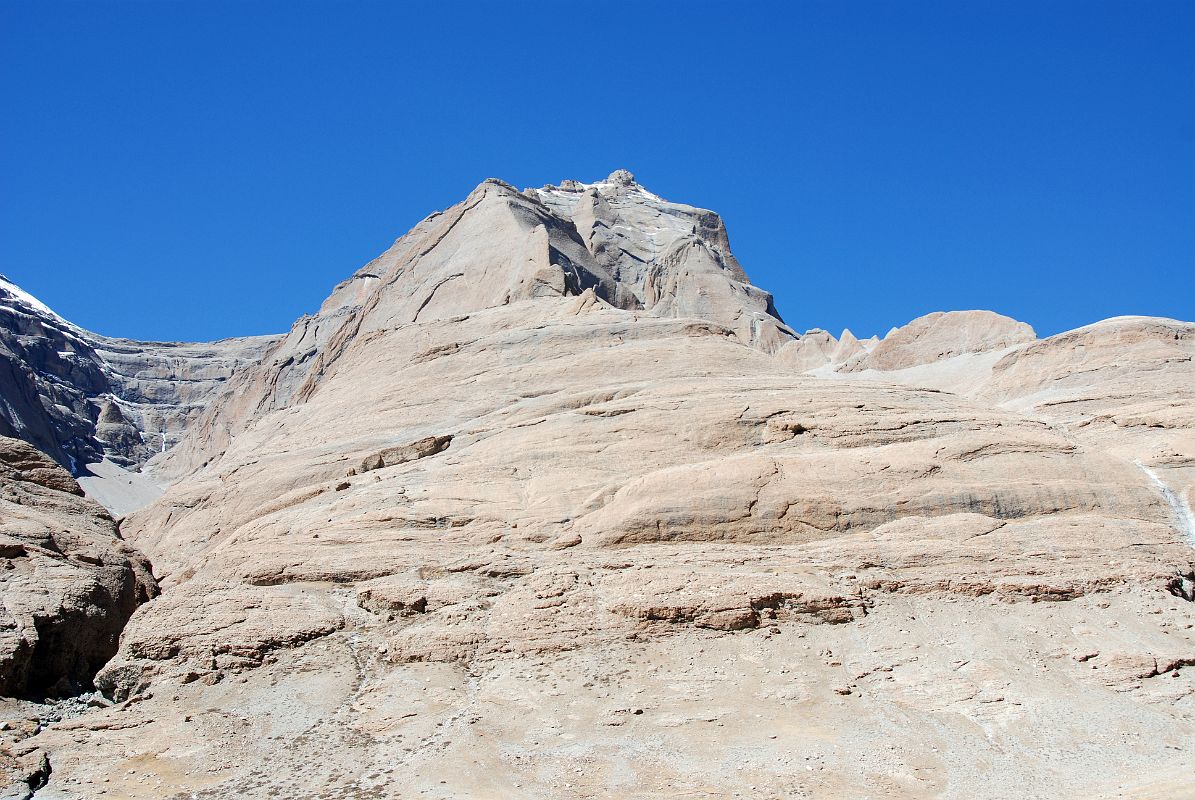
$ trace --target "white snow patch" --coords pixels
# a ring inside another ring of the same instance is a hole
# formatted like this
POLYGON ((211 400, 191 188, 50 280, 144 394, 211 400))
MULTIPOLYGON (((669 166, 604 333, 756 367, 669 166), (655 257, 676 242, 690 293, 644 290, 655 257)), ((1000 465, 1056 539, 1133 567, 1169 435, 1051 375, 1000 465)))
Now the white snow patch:
POLYGON ((35 297, 31 295, 10 281, 4 276, 0 275, 0 288, 7 292, 26 305, 44 314, 56 317, 59 316, 47 306, 35 297))
POLYGON ((107 459, 102 461, 86 464, 83 475, 77 479, 87 496, 104 506, 116 518, 122 517, 147 506, 163 494, 163 488, 144 473, 128 471, 107 459))
POLYGON ((1139 461, 1133 462, 1145 473, 1158 488, 1172 509, 1180 531, 1190 546, 1195 547, 1195 514, 1186 499, 1176 492, 1158 476, 1156 472, 1139 461))
POLYGON ((649 199, 662 203, 668 202, 661 197, 651 192, 644 187, 636 184, 634 188, 649 199))
POLYGON ((82 334, 86 332, 59 315, 35 297, 7 279, 4 275, 0 275, 0 290, 9 294, 18 302, 33 311, 43 316, 49 317, 72 331, 82 334))
MULTIPOLYGON (((558 187, 551 189, 534 189, 541 196, 553 194, 558 195, 575 195, 591 189, 596 189, 600 192, 608 190, 616 190, 622 187, 618 184, 607 181, 599 181, 592 183, 576 182, 575 187, 566 188, 558 187)), ((672 205, 670 202, 655 194, 637 183, 626 187, 629 191, 636 192, 651 201, 662 204, 672 205)))

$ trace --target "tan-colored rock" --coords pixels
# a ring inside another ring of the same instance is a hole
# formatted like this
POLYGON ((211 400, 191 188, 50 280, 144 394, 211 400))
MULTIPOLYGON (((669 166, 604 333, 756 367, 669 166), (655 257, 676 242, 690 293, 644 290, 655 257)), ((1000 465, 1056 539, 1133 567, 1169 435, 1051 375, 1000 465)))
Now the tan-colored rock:
POLYGON ((795 372, 803 372, 821 367, 830 363, 840 343, 828 332, 818 329, 808 331, 799 339, 791 341, 781 346, 775 353, 777 362, 795 372))
MULTIPOLYGON (((839 339, 835 350, 831 353, 830 362, 836 365, 845 363, 860 354, 871 349, 863 342, 857 339, 849 329, 844 329, 839 339)), ((879 341, 871 342, 872 346, 879 341)))
POLYGON ((82 497, 82 491, 69 474, 27 443, 0 436, 0 596, 4 602, 0 626, 0 695, 13 697, 69 695, 91 686, 93 675, 116 653, 120 631, 137 606, 157 593, 146 558, 121 541, 111 517, 98 505, 82 497))
POLYGON ((841 368, 845 372, 860 372, 866 370, 896 370, 934 362, 965 354, 995 351, 1034 341, 1036 336, 1032 328, 1026 324, 988 311, 959 311, 955 312, 936 312, 926 315, 892 331, 872 349, 856 356, 841 368))
POLYGON ((599 283, 599 296, 623 309, 643 309, 657 315, 715 320, 732 329, 741 341, 771 352, 797 337, 779 318, 770 294, 752 285, 730 249, 727 231, 720 217, 711 211, 664 200, 636 183, 630 171, 617 170, 602 182, 528 190, 550 210, 572 223, 594 262, 589 272, 610 278, 599 283))
POLYGON ((1185 346, 1161 344, 1169 323, 1143 322, 1116 341, 1100 331, 1036 342, 1026 326, 982 311, 924 317, 874 345, 814 332, 796 340, 736 267, 716 216, 653 196, 627 175, 521 192, 486 181, 461 205, 425 220, 294 328, 179 445, 150 465, 174 485, 121 529, 159 568, 165 593, 135 614, 98 682, 118 702, 37 734, 63 786, 103 785, 115 796, 308 796, 331 785, 344 795, 567 798, 597 796, 954 797, 1110 796, 1193 784, 1176 766, 1195 731, 1195 557, 1179 515, 1193 458, 1185 346), (1085 372, 1065 373, 1067 347, 1101 350, 1085 372), (1147 415, 1125 386, 1147 385, 1147 415))

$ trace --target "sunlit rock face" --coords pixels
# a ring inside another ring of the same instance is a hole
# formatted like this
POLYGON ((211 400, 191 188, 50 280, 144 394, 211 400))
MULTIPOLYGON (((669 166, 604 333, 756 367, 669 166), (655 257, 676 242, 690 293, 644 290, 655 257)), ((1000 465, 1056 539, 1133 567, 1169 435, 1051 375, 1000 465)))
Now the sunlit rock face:
POLYGON ((306 796, 331 785, 344 796, 534 797, 651 796, 903 797, 1176 795, 1192 784, 1179 756, 1195 731, 1195 557, 1180 515, 1195 482, 1191 324, 1165 320, 1114 321, 1039 341, 1029 326, 987 311, 929 315, 874 341, 789 328, 731 254, 725 228, 714 213, 662 200, 621 170, 603 181, 520 190, 486 180, 459 205, 426 218, 226 383, 222 397, 189 421, 185 438, 147 467, 172 485, 161 498, 124 520, 121 533, 152 560, 164 593, 135 613, 96 683, 116 705, 41 732, 26 744, 48 753, 62 787, 98 785, 126 797, 306 796))

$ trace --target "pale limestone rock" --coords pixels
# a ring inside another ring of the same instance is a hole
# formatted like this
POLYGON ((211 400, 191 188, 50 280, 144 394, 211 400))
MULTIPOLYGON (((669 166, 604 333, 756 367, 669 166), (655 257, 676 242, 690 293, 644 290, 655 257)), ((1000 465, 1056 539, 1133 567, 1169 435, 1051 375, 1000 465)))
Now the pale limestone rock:
POLYGON ((726 229, 720 217, 714 212, 664 200, 638 185, 630 173, 619 169, 603 182, 559 190, 549 187, 535 192, 544 205, 572 223, 596 264, 593 271, 610 276, 614 289, 602 296, 614 305, 629 309, 643 308, 655 314, 708 319, 730 326, 742 341, 773 352, 797 336, 782 323, 768 293, 752 285, 730 249, 726 229))
POLYGON ((829 361, 835 365, 842 364, 862 353, 871 349, 858 340, 849 329, 844 329, 839 339, 835 349, 830 356, 829 361))
MULTIPOLYGON (((541 297, 581 296, 578 314, 600 301, 655 317, 705 320, 716 331, 769 353, 796 337, 778 318, 769 294, 751 285, 730 250, 724 224, 714 212, 663 200, 634 183, 608 181, 577 188, 518 191, 494 178, 479 185, 462 204, 424 219, 384 253, 337 287, 316 316, 303 318, 264 358, 263 369, 243 371, 233 382, 228 397, 195 422, 196 433, 150 466, 164 479, 174 479, 206 463, 257 415, 306 401, 351 343, 407 325, 454 320, 467 330, 470 313, 541 297)), ((424 347, 416 358, 435 359, 463 344, 456 340, 424 347)))
MULTIPOLYGON (((986 673, 943 695, 931 687, 957 678, 919 659, 924 634, 906 640, 891 613, 908 606, 913 617, 959 612, 959 625, 990 627, 1013 618, 1059 637, 1074 623, 1014 607, 1039 603, 1138 603, 1136 593, 1170 603, 1177 620, 1189 613, 1178 595, 1195 559, 1174 533, 1165 499, 1136 466, 1026 417, 957 395, 893 386, 796 377, 715 324, 655 317, 612 307, 590 297, 531 298, 452 319, 402 325, 345 343, 335 365, 301 402, 254 419, 224 453, 129 523, 128 532, 170 571, 166 596, 133 620, 118 666, 128 686, 170 684, 179 673, 271 674, 300 658, 343 659, 340 636, 353 636, 372 657, 370 715, 395 702, 387 682, 441 667, 490 687, 470 701, 481 753, 509 720, 489 692, 529 692, 538 681, 512 678, 518 664, 534 663, 541 676, 600 667, 606 653, 653 653, 647 664, 685 663, 706 648, 723 663, 740 645, 707 636, 803 635, 849 654, 852 670, 809 661, 816 649, 761 656, 763 663, 821 676, 798 689, 773 686, 776 697, 839 696, 863 703, 833 724, 840 732, 893 701, 917 710, 916 737, 948 750, 924 725, 946 710, 974 719, 1020 720, 1021 707, 988 698, 1032 693, 1024 679, 985 660, 986 673), (350 477, 350 488, 334 491, 344 473, 372 451, 452 435, 448 449, 350 477), (830 629, 872 630, 893 654, 869 666, 830 629), (907 676, 889 689, 883 669, 907 676), (210 617, 222 632, 195 624, 210 617), (213 652, 230 647, 240 660, 213 652)), ((677 748, 722 752, 644 673, 629 684, 677 748)), ((1088 715, 1129 683, 1075 671, 1069 653, 1051 673, 1094 695, 1088 715)), ((1168 713, 1144 696, 1119 710, 1121 730, 1168 713)), ((628 734, 607 744, 636 776, 648 769, 628 734)), ((1183 657, 1195 653, 1189 636, 1161 633, 1164 645, 1183 657)), ((603 706, 587 689, 563 689, 574 708, 603 706)), ((422 722, 379 722, 382 731, 415 731, 422 722)), ((462 793, 482 772, 445 778, 462 793)), ((707 701, 695 717, 735 718, 707 701)), ((1080 770, 1053 786, 1085 786, 1080 770)), ((673 681, 694 674, 676 664, 666 667, 673 681)), ((551 700, 538 707, 550 717, 565 712, 551 700)), ((361 752, 387 752, 381 738, 361 752)))
POLYGON ((824 366, 831 361, 839 342, 827 332, 819 329, 813 329, 802 335, 800 339, 788 342, 779 348, 775 355, 778 363, 795 372, 802 372, 824 366))

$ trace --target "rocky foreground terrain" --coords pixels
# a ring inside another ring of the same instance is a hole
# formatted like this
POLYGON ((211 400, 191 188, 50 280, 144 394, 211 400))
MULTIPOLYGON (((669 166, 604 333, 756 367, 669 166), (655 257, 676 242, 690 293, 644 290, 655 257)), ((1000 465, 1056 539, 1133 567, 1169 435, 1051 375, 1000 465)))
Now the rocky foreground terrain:
POLYGON ((930 314, 873 341, 789 328, 735 260, 717 214, 659 199, 622 170, 601 182, 523 190, 489 179, 460 204, 424 220, 281 337, 198 345, 130 345, 122 370, 99 343, 12 287, 0 303, 6 369, 7 430, 69 467, 75 451, 129 470, 88 490, 122 509, 119 530, 66 473, 20 442, 0 441, 0 533, 6 540, 3 719, 10 795, 43 798, 577 798, 920 798, 1195 797, 1195 323, 1122 317, 1040 340, 1029 326, 984 310, 930 314), (85 606, 94 634, 32 638, 85 606), (63 330, 86 362, 98 370, 60 371, 63 330), (114 494, 119 481, 150 481, 165 493, 114 494), (107 435, 104 408, 116 407, 130 435, 107 435), (181 433, 150 459, 155 424, 181 433), (131 406, 127 379, 147 388, 131 406))

